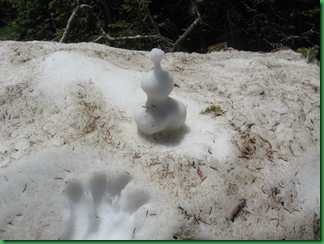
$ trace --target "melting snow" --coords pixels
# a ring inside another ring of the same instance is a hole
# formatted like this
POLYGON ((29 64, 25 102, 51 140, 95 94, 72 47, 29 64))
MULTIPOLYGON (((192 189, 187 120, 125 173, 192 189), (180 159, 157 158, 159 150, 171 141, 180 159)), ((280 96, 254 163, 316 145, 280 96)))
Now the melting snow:
POLYGON ((319 234, 318 223, 320 211, 319 185, 320 149, 319 67, 316 63, 308 63, 298 54, 288 49, 273 53, 255 53, 232 50, 207 54, 168 53, 161 66, 173 75, 176 85, 171 96, 183 102, 187 107, 186 125, 176 131, 147 136, 138 131, 132 116, 134 106, 147 98, 140 87, 141 78, 152 68, 148 52, 130 51, 90 43, 64 44, 45 42, 8 42, 0 42, 0 196, 0 239, 241 239, 317 239, 319 234), (210 105, 220 105, 222 114, 200 112, 210 105))

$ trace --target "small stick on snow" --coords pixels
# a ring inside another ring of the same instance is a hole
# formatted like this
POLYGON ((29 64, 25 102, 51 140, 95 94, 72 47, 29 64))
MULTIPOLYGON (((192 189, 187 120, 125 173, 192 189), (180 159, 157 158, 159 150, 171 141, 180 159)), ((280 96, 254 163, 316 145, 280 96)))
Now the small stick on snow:
POLYGON ((277 220, 277 224, 276 227, 280 226, 279 225, 279 219, 277 218, 272 218, 269 220, 277 220))
POLYGON ((245 206, 245 201, 241 200, 240 199, 240 203, 236 206, 232 212, 230 220, 233 222, 234 222, 234 220, 241 211, 245 206))
POLYGON ((204 177, 202 172, 201 171, 199 167, 197 168, 197 172, 202 181, 200 182, 202 182, 208 177, 204 177))
POLYGON ((282 208, 287 211, 291 214, 291 211, 289 210, 285 207, 282 208))
POLYGON ((284 161, 288 162, 288 159, 287 158, 283 158, 282 156, 278 157, 278 159, 280 159, 284 161))
POLYGON ((133 159, 138 159, 142 157, 137 153, 135 153, 133 157, 133 159))
POLYGON ((133 236, 132 236, 134 240, 135 236, 136 228, 134 228, 133 232, 133 236))
POLYGON ((264 191, 263 187, 263 185, 261 189, 264 194, 269 195, 269 194, 264 191))
POLYGON ((26 182, 22 193, 24 193, 27 187, 27 183, 26 182))
POLYGON ((210 225, 210 224, 199 216, 198 216, 197 220, 200 221, 205 224, 210 225))
POLYGON ((269 141, 263 138, 259 135, 259 136, 264 142, 268 143, 268 144, 271 150, 272 148, 272 146, 269 141))
POLYGON ((214 167, 210 166, 208 166, 214 170, 219 171, 214 167))

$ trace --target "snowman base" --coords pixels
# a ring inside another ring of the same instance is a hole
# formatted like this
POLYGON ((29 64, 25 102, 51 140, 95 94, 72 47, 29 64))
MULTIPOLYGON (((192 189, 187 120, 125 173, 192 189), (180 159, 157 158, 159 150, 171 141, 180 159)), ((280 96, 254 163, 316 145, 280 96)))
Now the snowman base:
POLYGON ((169 97, 160 103, 153 103, 149 100, 146 101, 146 103, 142 103, 137 105, 134 110, 134 118, 139 130, 145 134, 150 135, 163 131, 171 130, 175 130, 181 127, 185 123, 186 117, 186 107, 182 102, 169 97))

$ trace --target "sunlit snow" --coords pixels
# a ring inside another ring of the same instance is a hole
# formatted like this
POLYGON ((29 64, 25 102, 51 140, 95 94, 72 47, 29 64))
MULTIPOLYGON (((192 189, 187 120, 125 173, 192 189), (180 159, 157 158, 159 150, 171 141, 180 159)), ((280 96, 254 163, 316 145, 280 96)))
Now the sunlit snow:
POLYGON ((320 200, 319 196, 320 166, 320 122, 319 67, 316 62, 308 63, 301 55, 290 50, 283 50, 272 53, 256 53, 231 50, 207 54, 167 53, 162 63, 162 68, 172 73, 176 85, 171 96, 187 105, 187 117, 185 125, 175 131, 168 131, 148 136, 139 131, 133 117, 133 108, 147 97, 141 89, 141 78, 154 67, 149 59, 149 52, 124 50, 91 43, 65 44, 46 42, 18 42, 2 41, 0 48, 0 239, 154 239, 227 239, 249 240, 316 239, 319 233, 320 200), (201 112, 211 105, 218 105, 222 111, 207 113, 201 112))

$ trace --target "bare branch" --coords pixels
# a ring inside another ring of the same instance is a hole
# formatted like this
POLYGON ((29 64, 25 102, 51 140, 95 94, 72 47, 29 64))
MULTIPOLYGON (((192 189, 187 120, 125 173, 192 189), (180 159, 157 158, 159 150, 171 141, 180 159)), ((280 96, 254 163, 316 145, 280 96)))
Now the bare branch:
POLYGON ((104 38, 108 40, 108 41, 112 41, 112 42, 116 41, 129 40, 138 40, 151 39, 149 40, 155 39, 159 39, 162 37, 159 35, 138 35, 134 36, 116 37, 111 37, 109 34, 105 33, 105 34, 97 38, 94 42, 98 42, 100 39, 104 38))
POLYGON ((178 39, 174 42, 168 38, 163 36, 160 32, 158 27, 150 13, 150 12, 146 5, 144 4, 142 8, 144 10, 147 17, 150 21, 156 33, 157 34, 145 35, 128 36, 120 37, 113 37, 106 33, 105 32, 95 40, 94 41, 94 42, 98 42, 100 40, 104 38, 105 39, 112 42, 116 42, 126 40, 158 40, 167 43, 170 47, 171 45, 171 52, 173 52, 177 50, 180 43, 184 41, 201 22, 201 16, 193 0, 191 2, 197 16, 195 20, 193 22, 178 39))
POLYGON ((74 21, 77 14, 80 10, 84 8, 88 8, 88 9, 92 10, 92 8, 91 6, 86 4, 82 4, 82 5, 77 6, 73 11, 68 21, 63 35, 60 40, 60 43, 63 43, 67 41, 69 33, 70 33, 72 24, 74 21))
MULTIPOLYGON (((117 37, 113 37, 109 35, 110 34, 104 32, 103 35, 99 36, 98 38, 93 41, 96 42, 97 42, 103 38, 107 39, 109 41, 115 42, 119 41, 128 40, 158 40, 166 43, 170 46, 174 45, 173 41, 166 37, 162 36, 160 32, 158 27, 153 19, 147 6, 144 4, 142 5, 142 10, 144 10, 147 18, 149 18, 150 21, 154 29, 156 34, 142 35, 131 36, 117 37)), ((141 6, 141 1, 139 1, 138 2, 141 6)))
POLYGON ((200 24, 201 20, 201 16, 195 4, 191 1, 195 10, 197 17, 193 22, 186 30, 176 41, 173 45, 171 52, 172 52, 176 51, 180 43, 184 41, 199 24, 200 24))

